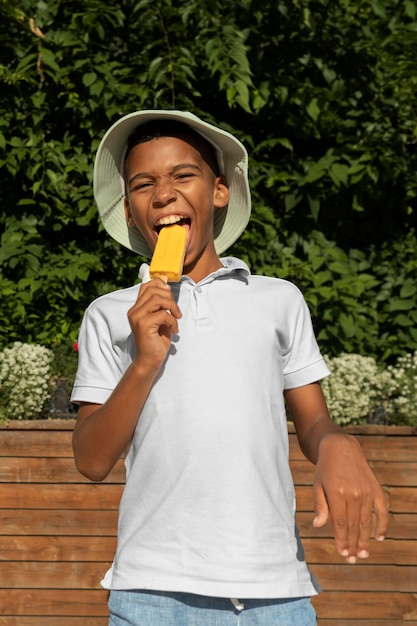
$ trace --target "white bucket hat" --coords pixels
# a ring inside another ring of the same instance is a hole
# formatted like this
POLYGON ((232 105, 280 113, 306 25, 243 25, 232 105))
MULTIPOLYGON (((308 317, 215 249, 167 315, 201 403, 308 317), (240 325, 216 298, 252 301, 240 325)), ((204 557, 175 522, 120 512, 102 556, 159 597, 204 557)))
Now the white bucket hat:
POLYGON ((221 254, 237 240, 247 226, 251 210, 251 202, 248 178, 248 154, 242 143, 231 134, 203 121, 192 113, 187 112, 163 110, 144 110, 131 113, 123 117, 110 127, 99 144, 95 161, 93 183, 95 199, 104 228, 118 242, 142 256, 151 257, 152 253, 145 239, 137 228, 128 227, 124 209, 124 198, 125 194, 123 176, 124 158, 128 138, 138 126, 156 119, 166 119, 184 123, 202 136, 214 146, 221 174, 225 176, 230 192, 229 206, 216 211, 214 221, 214 241, 217 254, 221 254))

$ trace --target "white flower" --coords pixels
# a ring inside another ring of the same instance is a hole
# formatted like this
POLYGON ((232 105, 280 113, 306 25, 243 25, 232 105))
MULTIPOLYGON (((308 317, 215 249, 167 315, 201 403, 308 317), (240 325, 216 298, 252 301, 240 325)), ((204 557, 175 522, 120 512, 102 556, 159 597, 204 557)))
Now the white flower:
POLYGON ((391 379, 392 383, 392 390, 393 420, 398 423, 405 423, 417 425, 417 350, 413 354, 409 354, 399 357, 395 365, 387 366, 387 372, 391 379))
POLYGON ((332 374, 322 381, 322 387, 331 414, 336 423, 340 424, 357 423, 364 420, 373 413, 378 406, 382 406, 388 397, 389 377, 386 372, 380 371, 373 357, 364 357, 360 355, 344 353, 335 358, 325 357, 332 374))
POLYGON ((51 364, 53 357, 52 351, 40 345, 15 342, 11 348, 7 348, 0 352, 0 419, 36 419, 41 413, 49 394, 49 383, 51 376, 51 364))

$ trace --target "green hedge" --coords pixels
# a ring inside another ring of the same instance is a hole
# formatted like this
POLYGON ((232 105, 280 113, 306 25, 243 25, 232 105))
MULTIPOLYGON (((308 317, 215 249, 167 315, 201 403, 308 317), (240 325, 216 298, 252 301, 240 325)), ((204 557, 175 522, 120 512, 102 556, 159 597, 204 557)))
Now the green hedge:
POLYGON ((236 133, 247 146, 251 156, 251 183, 254 199, 253 217, 246 233, 230 252, 247 258, 253 270, 291 279, 302 288, 310 305, 321 346, 326 353, 357 352, 385 361, 417 349, 416 227, 417 157, 416 81, 417 33, 416 3, 410 0, 298 0, 293 2, 192 0, 178 4, 169 0, 63 1, 0 0, 0 220, 2 230, 0 256, 0 348, 16 340, 53 345, 75 341, 83 310, 96 295, 135 282, 140 259, 112 243, 98 224, 91 188, 93 154, 103 133, 119 116, 137 108, 178 108, 192 110, 236 133))

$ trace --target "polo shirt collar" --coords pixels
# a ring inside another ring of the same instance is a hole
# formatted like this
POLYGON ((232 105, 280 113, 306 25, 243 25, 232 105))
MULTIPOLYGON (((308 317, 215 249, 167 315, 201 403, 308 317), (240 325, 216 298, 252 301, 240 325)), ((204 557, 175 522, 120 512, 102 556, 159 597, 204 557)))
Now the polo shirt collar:
MULTIPOLYGON (((218 269, 201 280, 198 284, 203 284, 211 282, 217 278, 230 274, 235 274, 241 277, 247 278, 250 274, 250 270, 247 264, 243 260, 230 256, 220 258, 220 261, 224 267, 218 269)), ((145 263, 142 263, 139 270, 139 276, 144 283, 150 280, 149 273, 149 264, 145 263)), ((179 282, 187 282, 195 285, 194 281, 187 276, 183 276, 179 282)))

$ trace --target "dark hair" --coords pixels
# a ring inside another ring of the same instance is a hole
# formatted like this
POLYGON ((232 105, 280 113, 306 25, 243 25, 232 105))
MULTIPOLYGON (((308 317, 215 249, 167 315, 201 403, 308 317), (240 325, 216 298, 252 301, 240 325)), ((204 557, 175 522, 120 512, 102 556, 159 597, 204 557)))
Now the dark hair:
POLYGON ((125 162, 133 148, 140 144, 145 143, 157 138, 170 137, 174 137, 185 141, 191 145, 197 150, 216 176, 220 175, 219 165, 217 160, 214 146, 201 135, 186 124, 173 120, 163 119, 161 120, 154 120, 138 126, 128 138, 126 146, 125 162))

